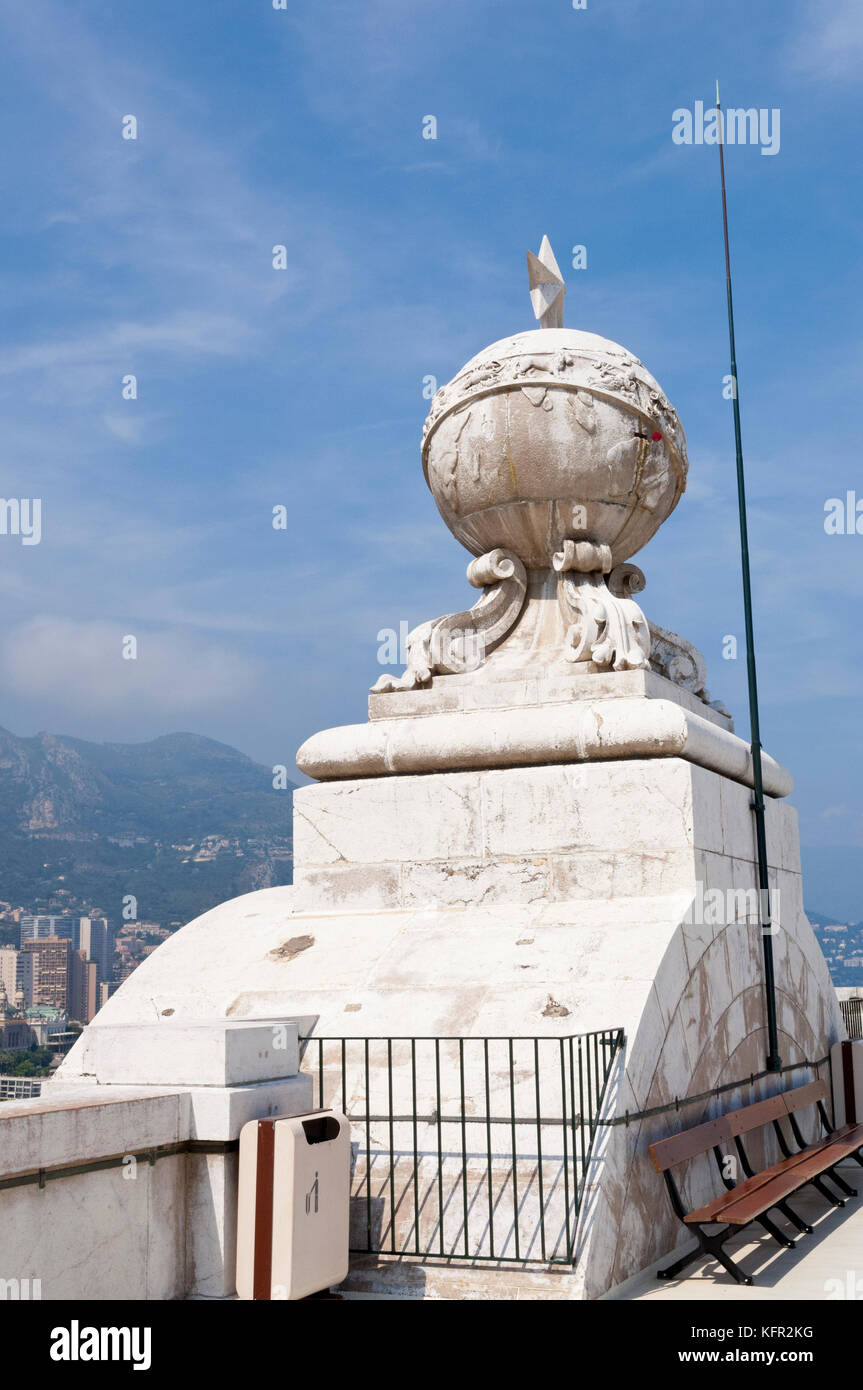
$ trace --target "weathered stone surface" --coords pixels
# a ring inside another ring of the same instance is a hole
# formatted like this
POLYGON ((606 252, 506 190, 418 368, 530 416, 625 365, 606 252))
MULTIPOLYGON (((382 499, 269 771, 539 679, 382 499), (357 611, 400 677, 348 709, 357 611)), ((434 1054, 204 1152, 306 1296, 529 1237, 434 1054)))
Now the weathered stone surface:
POLYGON ((501 658, 491 657, 486 665, 475 672, 432 677, 425 689, 411 692, 371 692, 367 701, 370 721, 401 718, 417 718, 432 714, 466 710, 512 708, 586 700, 632 697, 668 700, 722 728, 733 732, 733 722, 729 716, 707 705, 687 689, 652 669, 586 672, 581 666, 552 672, 518 668, 506 677, 501 658))
MULTIPOLYGON (((283 1022, 275 1027, 264 1022, 227 1022, 223 1019, 189 1021, 169 1018, 156 1025, 120 1024, 85 1029, 76 1050, 75 1063, 82 1076, 94 1076, 102 1085, 209 1086, 223 1088, 292 1077, 298 1072, 297 1023, 283 1022)), ((73 1073, 72 1067, 63 1070, 61 1081, 73 1073)))
MULTIPOLYGON (((761 933, 738 920, 736 891, 754 887, 755 865, 742 854, 750 812, 748 792, 680 758, 638 760, 363 780, 306 787, 298 795, 298 887, 266 890, 222 906, 185 928, 145 962, 101 1012, 95 1025, 149 1020, 172 1008, 172 1017, 297 1017, 301 1031, 330 1036, 556 1037, 623 1025, 628 1036, 623 1069, 608 1101, 608 1115, 687 1097, 760 1071, 765 1060, 761 933), (730 920, 697 921, 708 890, 719 890, 730 920), (284 950, 301 939, 303 950, 284 950)), ((677 1243, 679 1230, 645 1152, 650 1139, 706 1117, 710 1101, 646 1121, 608 1129, 594 1154, 590 1180, 598 1195, 579 1233, 580 1260, 566 1297, 595 1297, 677 1243)), ((803 916, 799 875, 777 864, 795 858, 771 827, 779 806, 769 806, 768 839, 783 911, 774 946, 781 1011, 783 1060, 818 1059, 841 1027, 823 957, 803 916)), ((374 1287, 426 1288, 422 1277, 376 1269, 374 1287)), ((494 1296, 495 1278, 472 1274, 477 1297, 494 1296)), ((725 1106, 750 1100, 749 1082, 716 1102, 725 1106)), ((524 1296, 537 1297, 536 1275, 524 1271, 524 1296)))
MULTIPOLYGON (((422 624, 408 635, 405 675, 382 677, 370 700, 370 723, 318 733, 299 750, 298 765, 321 783, 295 793, 296 886, 253 893, 209 912, 163 943, 118 990, 68 1056, 44 1103, 1 1107, 0 1171, 185 1139, 232 1138, 246 1119, 311 1106, 311 1079, 296 1074, 299 1038, 329 1039, 339 1059, 318 1072, 325 1094, 344 1078, 346 1110, 370 1088, 354 1182, 369 1180, 362 1220, 422 1241, 429 1252, 458 1257, 472 1220, 490 1221, 477 1253, 490 1254, 494 1209, 505 1231, 495 1254, 511 1254, 526 1216, 528 1233, 512 1274, 485 1266, 442 1270, 409 1261, 360 1263, 349 1282, 361 1295, 446 1298, 597 1297, 685 1239, 647 1154, 650 1141, 764 1094, 763 936, 746 896, 755 889, 751 751, 706 689, 706 663, 688 641, 648 620, 636 599, 646 580, 628 558, 653 535, 681 497, 688 461, 678 414, 641 363, 615 342, 562 327, 562 279, 547 243, 530 259, 531 295, 544 329, 505 339, 475 357, 435 396, 423 436, 423 466, 444 520, 473 555, 467 579, 481 597, 465 611, 422 624), (622 1030, 598 1117, 587 1115, 597 1092, 578 1093, 574 1077, 612 1042, 575 1037, 596 1030, 622 1030), (572 1273, 535 1267, 563 1251, 574 1208, 576 1152, 584 1191, 572 1273), (487 1131, 460 1171, 441 1146, 441 1124, 487 1131), (439 1213, 412 1197, 444 1183, 460 1196, 439 1213), (345 1040, 360 1041, 363 1066, 347 1080, 345 1040), (542 1247, 540 1190, 550 1194, 548 1242, 542 1247), (275 1025, 289 1025, 283 1058, 272 1055, 275 1025), (130 1077, 177 1084, 128 1089, 130 1077), (515 1136, 516 1103, 531 1117, 515 1136), (491 1147, 499 1169, 482 1182, 491 1147), (370 1190, 383 1164, 387 1189, 370 1190), (419 1161, 385 1164, 392 1152, 419 1161)), ((20 1268, 52 1268, 51 1297, 81 1297, 77 1264, 107 1248, 87 1292, 94 1297, 231 1296, 236 1200, 236 1157, 198 1153, 159 1159, 135 1185, 100 1174, 56 1184, 56 1196, 24 1188, 4 1213, 4 1245, 20 1268), (50 1260, 51 1229, 60 1220, 71 1259, 50 1260)), ((843 1029, 823 957, 803 914, 796 823, 792 810, 771 799, 766 810, 781 1055, 802 1082, 843 1029)), ((688 1166, 681 1184, 690 1206, 714 1194, 708 1160, 688 1166)), ((765 754, 764 783, 769 799, 789 794, 791 774, 765 754)))
MULTIPOLYGON (((229 1297, 233 1291, 237 1164, 236 1153, 160 1153, 161 1149, 194 1141, 235 1141, 243 1122, 266 1115, 306 1113, 313 1105, 310 1077, 291 1075, 275 1081, 234 1085, 219 1082, 253 1070, 250 1044, 260 1073, 270 1070, 265 1034, 272 1040, 273 1026, 220 1021, 220 1029, 201 1023, 119 1025, 87 1030, 63 1069, 63 1078, 47 1083, 39 1099, 6 1103, 0 1112, 0 1179, 113 1159, 111 1166, 15 1187, 6 1192, 3 1207, 3 1249, 7 1267, 20 1272, 16 1277, 42 1279, 42 1298, 165 1300, 194 1296, 229 1297), (196 1062, 199 1084, 171 1086, 111 1084, 115 1074, 133 1074, 143 1059, 151 1059, 155 1076, 174 1045, 177 1076, 190 1077, 187 1067, 196 1062), (220 1034, 222 1045, 202 1046, 201 1033, 220 1034), (82 1065, 100 1071, 77 1074, 82 1065)), ((287 1038, 285 1068, 297 1069, 296 1021, 271 1020, 287 1038)))
MULTIPOLYGON (((753 785, 749 745, 732 733, 673 701, 622 698, 532 705, 520 709, 466 710, 428 715, 422 719, 394 718, 327 730, 312 736, 298 751, 297 764, 306 775, 325 781, 460 769, 492 768, 647 757, 665 758, 680 757, 749 786, 753 785)), ((790 773, 766 754, 762 756, 765 791, 772 796, 787 796, 793 786, 790 773)))
POLYGON ((476 555, 500 545, 512 549, 532 568, 548 565, 570 526, 574 502, 586 507, 585 531, 613 547, 616 564, 643 546, 676 504, 683 489, 687 464, 683 433, 673 409, 645 368, 623 347, 593 334, 558 327, 522 333, 494 344, 475 357, 434 398, 424 434, 423 463, 429 485, 447 526, 476 555), (649 424, 657 439, 634 437, 649 424))

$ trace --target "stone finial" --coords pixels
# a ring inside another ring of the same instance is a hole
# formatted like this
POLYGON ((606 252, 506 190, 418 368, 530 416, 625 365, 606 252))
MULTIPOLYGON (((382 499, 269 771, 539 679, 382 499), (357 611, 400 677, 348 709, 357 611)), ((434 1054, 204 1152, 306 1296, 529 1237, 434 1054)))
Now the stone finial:
POLYGON ((396 695, 405 707, 418 689, 439 690, 446 709, 470 687, 477 709, 492 683, 527 682, 516 701, 538 681, 581 680, 585 674, 654 671, 709 704, 703 660, 685 640, 650 624, 633 596, 644 588, 644 574, 627 560, 649 540, 676 505, 686 483, 686 444, 676 411, 645 366, 621 345, 592 333, 563 328, 564 280, 546 235, 537 254, 527 253, 531 301, 540 327, 501 340, 482 350, 436 393, 423 431, 422 460, 427 482, 446 525, 473 556, 467 581, 483 593, 471 609, 425 622, 407 633, 407 666, 402 676, 382 675, 372 689, 377 703, 396 695))
POLYGON ((534 314, 542 328, 563 328, 563 307, 565 292, 565 283, 547 236, 544 235, 538 256, 528 251, 527 256, 530 296, 534 314))

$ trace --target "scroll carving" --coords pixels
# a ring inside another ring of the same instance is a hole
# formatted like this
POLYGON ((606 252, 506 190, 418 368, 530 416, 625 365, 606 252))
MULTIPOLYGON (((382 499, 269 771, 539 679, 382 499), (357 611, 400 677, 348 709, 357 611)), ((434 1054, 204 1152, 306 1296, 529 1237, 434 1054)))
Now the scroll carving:
POLYGON ((423 623, 409 633, 407 639, 408 665, 401 678, 382 675, 371 689, 376 693, 415 689, 424 685, 435 675, 470 672, 481 666, 489 653, 512 629, 523 609, 527 588, 527 575, 521 560, 509 550, 498 548, 472 561, 467 568, 467 578, 472 587, 484 589, 482 595, 472 608, 423 623))
POLYGON ((558 599, 567 627, 566 659, 573 662, 590 661, 600 670, 644 669, 649 666, 650 636, 647 621, 639 606, 626 592, 631 576, 620 574, 624 570, 641 572, 634 566, 619 566, 612 572, 610 547, 585 539, 567 538, 553 558, 554 569, 559 573, 558 599))
POLYGON ((727 716, 729 712, 720 700, 711 700, 710 693, 706 686, 706 663, 702 654, 686 639, 679 635, 651 622, 649 626, 651 635, 651 667, 660 674, 691 693, 710 707, 727 716))

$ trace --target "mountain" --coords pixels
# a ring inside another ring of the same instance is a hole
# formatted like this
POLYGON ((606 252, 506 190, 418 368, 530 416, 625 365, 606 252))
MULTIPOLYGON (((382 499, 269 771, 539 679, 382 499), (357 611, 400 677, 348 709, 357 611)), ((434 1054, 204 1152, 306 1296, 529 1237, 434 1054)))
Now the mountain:
POLYGON ((261 887, 291 882, 291 787, 274 791, 272 771, 224 744, 192 734, 177 732, 142 744, 96 743, 45 733, 24 739, 0 728, 0 898, 12 905, 78 912, 94 907, 115 920, 121 919, 124 896, 135 895, 139 920, 183 923, 226 898, 261 887))

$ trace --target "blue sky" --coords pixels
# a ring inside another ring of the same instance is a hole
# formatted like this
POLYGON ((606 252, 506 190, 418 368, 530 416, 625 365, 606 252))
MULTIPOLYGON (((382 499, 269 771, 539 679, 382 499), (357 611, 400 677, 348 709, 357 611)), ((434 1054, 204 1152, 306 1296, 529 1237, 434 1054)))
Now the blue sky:
POLYGON ((863 6, 759 0, 592 0, 579 12, 566 0, 288 0, 284 12, 267 0, 149 0, 146 5, 5 0, 0 7, 3 189, 0 225, 2 495, 43 498, 46 536, 37 547, 1 536, 0 723, 23 735, 43 729, 95 739, 136 740, 183 728, 229 742, 268 764, 292 764, 296 746, 318 727, 364 719, 367 689, 379 675, 377 631, 464 607, 466 555, 443 527, 423 482, 419 459, 424 375, 446 381, 482 346, 532 323, 523 254, 547 232, 565 269, 574 244, 588 247, 587 270, 568 270, 567 322, 621 341, 648 365, 679 410, 689 440, 690 486, 675 514, 641 555, 647 615, 693 639, 708 657, 709 685, 747 729, 730 404, 721 396, 727 348, 716 148, 673 143, 672 111, 711 99, 716 76, 726 104, 781 110, 781 147, 772 158, 755 146, 727 150, 744 438, 747 464, 765 746, 795 770, 803 840, 813 845, 862 845, 859 594, 863 536, 826 536, 824 501, 862 487, 861 441, 859 74, 863 60, 863 6), (741 659, 721 659, 724 635, 740 637, 741 659), (138 661, 121 660, 123 635, 138 636, 138 661), (275 504, 289 507, 288 531, 271 528, 275 504), (138 400, 121 399, 125 374, 138 376, 138 400), (288 247, 289 269, 272 269, 273 245, 288 247), (125 114, 137 116, 138 140, 120 138, 125 114), (423 116, 437 117, 438 139, 422 139, 423 116))

